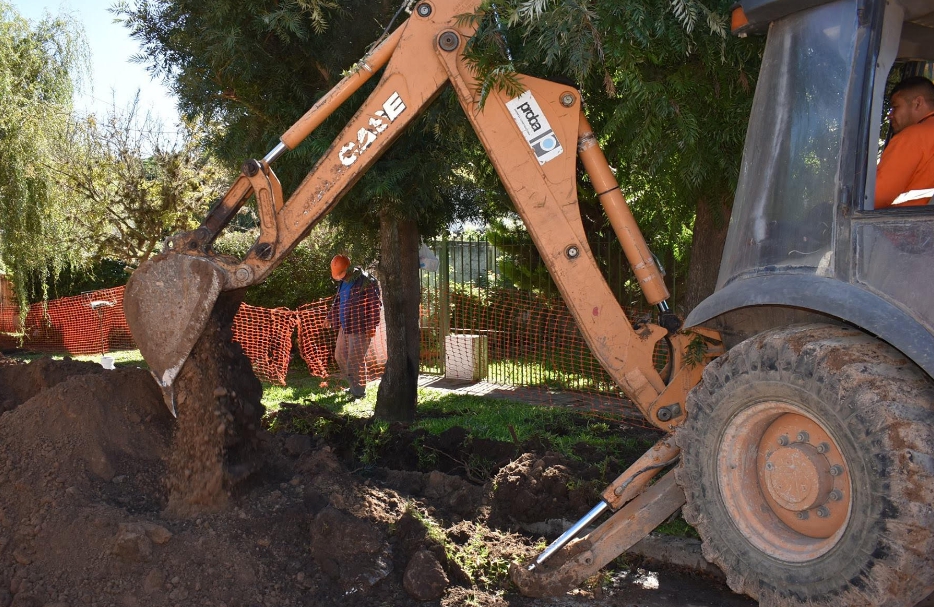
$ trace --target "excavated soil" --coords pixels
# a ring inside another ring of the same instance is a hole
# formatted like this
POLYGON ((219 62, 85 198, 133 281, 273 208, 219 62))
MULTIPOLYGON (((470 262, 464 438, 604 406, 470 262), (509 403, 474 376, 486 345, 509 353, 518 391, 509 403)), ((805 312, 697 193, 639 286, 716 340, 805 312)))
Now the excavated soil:
MULTIPOLYGON (((190 372, 176 422, 147 371, 129 368, 108 371, 93 363, 48 360, 0 366, 0 607, 67 607, 204 606, 227 607, 469 605, 637 605, 611 599, 604 588, 552 600, 525 599, 496 572, 512 560, 536 555, 538 535, 518 532, 552 518, 572 519, 589 510, 606 481, 603 470, 620 471, 616 461, 597 469, 548 453, 546 444, 519 444, 472 440, 459 428, 435 437, 395 425, 380 439, 367 440, 367 421, 350 421, 313 406, 285 405, 259 427, 249 427, 261 416, 250 380, 241 378, 237 394, 222 383, 243 371, 233 350, 219 374, 190 372)), ((652 432, 618 429, 652 439, 652 432)))

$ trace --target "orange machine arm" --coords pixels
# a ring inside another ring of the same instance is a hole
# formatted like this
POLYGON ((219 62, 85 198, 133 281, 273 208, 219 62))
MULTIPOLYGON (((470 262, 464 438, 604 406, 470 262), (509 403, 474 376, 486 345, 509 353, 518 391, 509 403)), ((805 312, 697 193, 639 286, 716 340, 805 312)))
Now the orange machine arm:
POLYGON ((621 388, 653 423, 667 429, 683 420, 685 394, 698 381, 701 365, 685 365, 681 360, 689 338, 647 323, 636 332, 606 283, 589 248, 581 220, 576 191, 575 165, 579 157, 589 174, 648 302, 665 310, 668 293, 659 270, 637 226, 582 111, 579 92, 570 86, 529 77, 521 77, 527 92, 512 100, 500 91, 491 94, 480 112, 471 73, 461 51, 474 30, 467 26, 455 26, 457 16, 475 10, 480 1, 419 2, 413 15, 281 137, 281 143, 262 160, 247 160, 240 177, 198 230, 172 237, 169 248, 186 255, 211 256, 210 243, 251 195, 256 195, 262 235, 242 261, 218 256, 210 259, 225 270, 222 290, 237 289, 261 282, 367 170, 449 81, 453 87, 593 353, 621 388), (269 164, 285 151, 294 148, 375 72, 386 67, 374 91, 302 183, 283 204, 281 188, 269 164), (674 362, 670 380, 666 382, 652 364, 656 343, 669 339, 674 362))
MULTIPOLYGON (((139 343, 159 345, 143 352, 162 388, 169 391, 220 291, 240 289, 262 281, 329 211, 404 130, 450 82, 594 355, 627 395, 653 424, 669 430, 684 420, 686 395, 698 382, 706 359, 715 355, 716 333, 696 331, 688 334, 648 323, 634 329, 607 285, 589 247, 581 219, 576 188, 576 165, 580 159, 619 239, 648 302, 668 317, 668 289, 583 113, 579 91, 568 85, 522 76, 523 94, 515 98, 494 91, 480 111, 471 71, 463 56, 464 45, 474 32, 469 25, 458 25, 457 16, 475 11, 481 0, 424 0, 416 4, 414 14, 281 137, 281 143, 261 160, 247 160, 238 179, 197 230, 172 237, 162 258, 176 261, 139 268, 127 288, 128 318, 147 318, 167 310, 193 308, 191 315, 179 314, 174 322, 137 322, 140 331, 150 331, 139 343), (379 69, 384 71, 373 92, 289 199, 283 203, 281 185, 269 165, 285 151, 293 149, 379 69), (210 244, 250 197, 255 195, 260 217, 260 237, 243 260, 213 254, 210 244), (653 365, 653 353, 661 340, 667 340, 671 357, 664 377, 653 365), (175 288, 175 299, 149 303, 175 288)), ((669 474, 646 490, 649 481, 678 458, 678 448, 666 437, 604 490, 600 504, 541 555, 530 569, 518 570, 513 579, 528 594, 550 593, 583 580, 640 538, 680 507, 685 498, 669 474), (575 536, 607 509, 617 512, 587 537, 575 536)))

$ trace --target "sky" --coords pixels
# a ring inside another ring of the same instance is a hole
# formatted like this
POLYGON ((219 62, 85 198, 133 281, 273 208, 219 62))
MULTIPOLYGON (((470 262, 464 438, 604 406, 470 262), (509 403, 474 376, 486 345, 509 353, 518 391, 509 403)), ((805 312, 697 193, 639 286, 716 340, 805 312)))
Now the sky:
POLYGON ((173 131, 178 121, 175 98, 161 81, 153 80, 143 65, 130 62, 130 57, 141 51, 136 42, 129 37, 128 31, 123 25, 113 22, 115 16, 107 10, 116 0, 12 0, 12 4, 19 14, 30 21, 39 21, 47 14, 58 15, 64 13, 72 15, 84 28, 91 54, 91 66, 90 85, 86 84, 75 100, 75 109, 81 113, 90 112, 103 116, 115 105, 118 110, 125 110, 139 90, 140 96, 140 112, 150 111, 153 117, 162 122, 165 131, 173 131))

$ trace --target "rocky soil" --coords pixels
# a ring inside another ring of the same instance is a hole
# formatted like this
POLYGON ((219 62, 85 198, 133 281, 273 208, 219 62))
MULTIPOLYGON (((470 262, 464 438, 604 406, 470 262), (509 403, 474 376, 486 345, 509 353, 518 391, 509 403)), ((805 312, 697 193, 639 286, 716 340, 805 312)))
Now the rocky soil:
MULTIPOLYGON (((594 505, 606 472, 551 454, 545 445, 474 441, 458 428, 436 437, 395 425, 383 436, 367 440, 367 422, 348 420, 313 406, 286 405, 275 415, 265 416, 244 446, 226 436, 231 424, 251 425, 250 416, 237 420, 225 413, 240 396, 208 383, 201 390, 220 405, 213 412, 185 413, 186 402, 179 402, 180 421, 201 426, 204 437, 213 432, 217 440, 193 440, 168 411, 147 371, 129 368, 108 371, 95 364, 43 359, 29 364, 5 362, 0 375, 0 607, 74 607, 199 606, 228 607, 468 605, 642 605, 613 595, 623 582, 604 582, 559 599, 538 601, 515 595, 505 574, 509 562, 538 554, 540 537, 518 531, 553 518, 574 519, 594 505), (226 469, 221 481, 204 462, 190 461, 199 448, 226 469), (219 462, 230 445, 237 461, 219 462)), ((647 430, 616 428, 638 434, 647 430)))

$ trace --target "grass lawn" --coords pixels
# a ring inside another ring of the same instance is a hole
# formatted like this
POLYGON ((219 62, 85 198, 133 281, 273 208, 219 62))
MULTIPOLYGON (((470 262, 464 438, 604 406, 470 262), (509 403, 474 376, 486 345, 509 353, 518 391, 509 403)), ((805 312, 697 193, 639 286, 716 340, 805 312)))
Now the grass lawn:
MULTIPOLYGON (((453 427, 464 427, 473 437, 505 441, 523 441, 535 436, 546 438, 558 452, 570 453, 572 445, 584 442, 604 452, 629 451, 643 447, 647 449, 651 444, 644 439, 628 439, 610 431, 610 423, 567 409, 530 404, 506 399, 460 394, 429 388, 418 388, 418 414, 412 428, 423 428, 433 434, 439 434, 453 427)), ((344 387, 335 380, 309 376, 304 366, 296 365, 288 374, 286 387, 262 382, 263 392, 262 401, 268 412, 278 410, 282 402, 319 405, 339 414, 365 418, 373 416, 377 390, 376 384, 371 384, 364 398, 349 402, 343 393, 344 387)), ((138 350, 108 353, 118 367, 131 366, 145 368, 146 364, 138 350)), ((100 354, 72 356, 76 360, 100 362, 100 354)), ((48 355, 38 354, 16 354, 15 359, 32 360, 48 355)), ((63 359, 59 354, 53 359, 63 359)))

